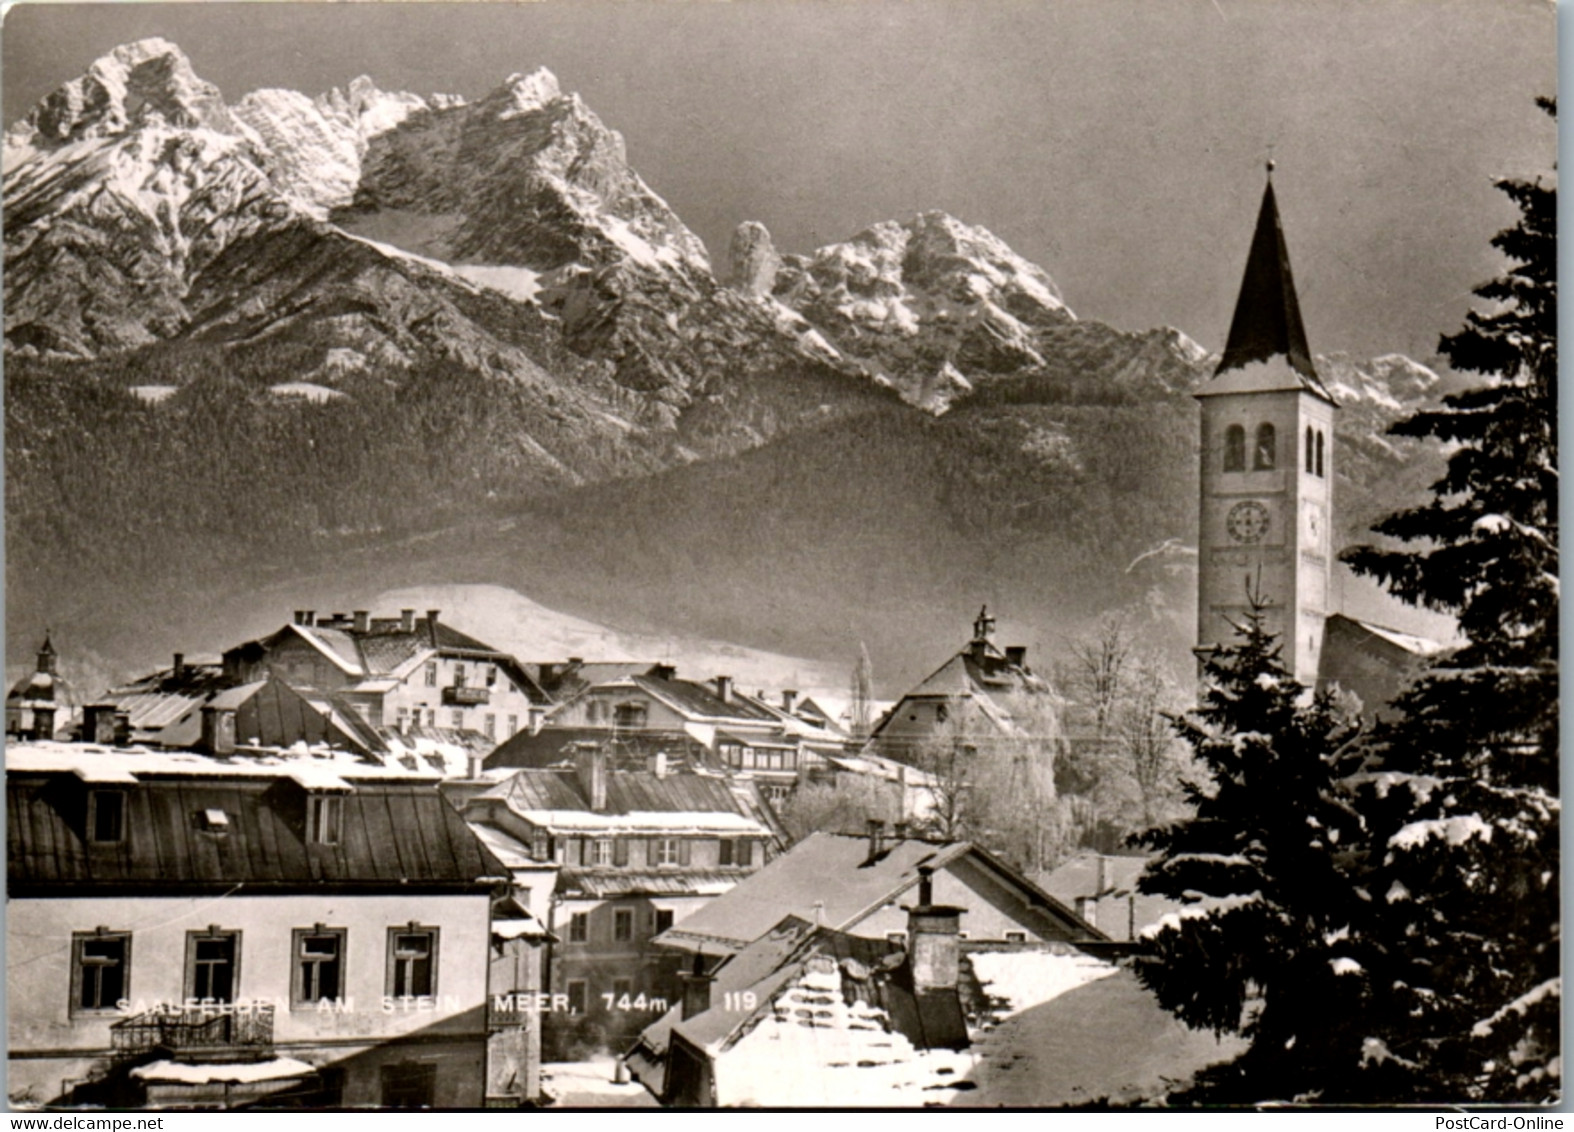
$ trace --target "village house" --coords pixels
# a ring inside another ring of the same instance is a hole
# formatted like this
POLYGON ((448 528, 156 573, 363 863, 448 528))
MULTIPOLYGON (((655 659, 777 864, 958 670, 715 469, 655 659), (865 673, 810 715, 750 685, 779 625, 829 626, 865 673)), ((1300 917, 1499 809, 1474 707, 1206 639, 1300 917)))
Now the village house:
POLYGON ((448 1107, 519 1104, 537 1095, 531 1050, 539 1050, 540 1011, 493 1010, 492 990, 537 1007, 544 927, 511 903, 494 916, 494 901, 506 895, 508 872, 439 793, 435 774, 368 764, 344 754, 229 758, 82 743, 14 743, 7 751, 7 929, 8 1081, 12 1104, 129 1107, 341 1106, 448 1107))
POLYGON ((462 802, 465 817, 481 837, 510 856, 509 871, 530 892, 521 898, 540 910, 545 898, 545 924, 554 937, 546 985, 551 993, 564 996, 568 1012, 553 1012, 546 1020, 547 1057, 568 1060, 590 1049, 621 1046, 677 996, 679 962, 672 952, 653 948, 651 940, 765 864, 781 848, 782 839, 750 781, 669 770, 658 755, 648 769, 617 770, 599 747, 583 751, 576 768, 522 769, 462 802), (553 888, 541 891, 550 876, 553 888))
POLYGON ((916 1084, 928 1069, 923 1052, 965 1049, 970 1040, 959 982, 963 973, 958 927, 962 909, 934 904, 925 886, 907 912, 907 930, 902 940, 862 938, 789 915, 711 974, 700 965, 684 976, 683 999, 643 1033, 626 1060, 630 1073, 665 1104, 684 1107, 807 1106, 848 1100, 845 1091, 867 1105, 895 1100, 880 1091, 906 1079, 916 1084))
POLYGON ((941 745, 975 751, 994 749, 1004 744, 1038 743, 1057 744, 1062 740, 1060 720, 1063 703, 1048 683, 1026 666, 1024 647, 999 648, 994 641, 995 620, 982 608, 966 646, 901 698, 877 723, 871 735, 871 747, 882 756, 912 765, 923 765, 941 745))
POLYGON ((789 915, 867 939, 903 939, 908 924, 900 902, 916 890, 925 869, 932 875, 933 901, 965 910, 967 922, 961 937, 966 945, 1001 943, 1048 943, 1101 944, 1108 939, 1057 900, 980 847, 968 842, 940 842, 910 837, 904 827, 888 836, 883 822, 871 821, 866 835, 816 832, 657 938, 658 946, 715 960, 739 952, 789 915))
POLYGON ((964 906, 938 903, 937 873, 928 863, 918 865, 897 929, 874 935, 788 914, 740 949, 715 962, 698 951, 685 978, 684 1000, 643 1032, 624 1060, 631 1074, 664 1103, 685 1106, 912 1107, 951 1103, 975 1088, 977 1071, 1012 1062, 1009 1019, 1085 984, 1113 976, 1117 968, 1089 951, 1104 945, 1094 932, 1082 932, 1083 939, 987 940, 966 929, 970 912, 964 906))
POLYGON ((412 729, 477 733, 490 747, 534 726, 551 701, 515 658, 442 623, 436 609, 417 619, 414 610, 402 610, 397 618, 372 618, 364 611, 318 618, 314 611, 297 611, 291 623, 270 635, 224 652, 223 675, 233 683, 248 683, 269 670, 294 687, 328 693, 347 704, 372 727, 393 734, 409 734, 412 729))
POLYGON ((22 678, 9 690, 6 700, 5 732, 7 736, 50 739, 72 723, 78 706, 75 694, 69 683, 58 673, 58 656, 47 633, 37 653, 34 672, 22 678))
POLYGON ((601 743, 614 758, 649 758, 660 752, 676 765, 743 774, 755 779, 771 802, 784 802, 802 777, 824 766, 822 754, 841 750, 845 739, 816 706, 804 711, 795 692, 784 693, 780 705, 738 691, 729 677, 720 676, 708 684, 678 678, 671 664, 632 667, 622 664, 588 665, 576 658, 561 672, 545 665, 537 668, 562 700, 545 715, 538 733, 506 742, 486 761, 488 766, 545 766, 560 761, 570 744, 601 743))

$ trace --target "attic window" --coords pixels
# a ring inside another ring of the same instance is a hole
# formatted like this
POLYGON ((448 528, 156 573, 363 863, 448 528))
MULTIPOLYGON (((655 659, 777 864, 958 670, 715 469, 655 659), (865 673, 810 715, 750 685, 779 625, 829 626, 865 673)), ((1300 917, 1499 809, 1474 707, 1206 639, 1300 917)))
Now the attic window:
POLYGON ((88 829, 90 842, 101 844, 120 844, 124 838, 124 823, 125 793, 119 790, 93 790, 89 795, 88 829))
POLYGON ((307 810, 307 839, 309 843, 331 845, 339 843, 343 799, 336 795, 320 794, 309 796, 307 810))
POLYGON ((200 815, 201 823, 203 829, 214 832, 224 832, 228 830, 230 823, 227 813, 222 809, 216 808, 210 808, 202 810, 200 815))
POLYGON ((1025 931, 1006 931, 1004 937, 1006 942, 1019 943, 1026 943, 1028 938, 1025 931))

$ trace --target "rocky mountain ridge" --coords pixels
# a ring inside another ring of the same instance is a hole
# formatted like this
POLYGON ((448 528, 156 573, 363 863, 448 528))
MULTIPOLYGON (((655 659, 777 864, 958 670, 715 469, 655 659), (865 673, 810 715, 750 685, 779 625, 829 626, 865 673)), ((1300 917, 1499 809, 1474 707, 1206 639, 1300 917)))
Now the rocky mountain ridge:
MULTIPOLYGON (((117 48, 7 131, 4 157, 9 614, 83 625, 134 595, 250 594, 254 585, 329 567, 371 580, 375 555, 432 545, 419 580, 375 571, 378 588, 450 580, 494 582, 585 612, 666 608, 705 623, 705 632, 808 656, 873 614, 846 586, 874 571, 910 603, 1002 570, 998 556, 1037 546, 1085 591, 1160 540, 1186 537, 1193 389, 1212 369, 1207 351, 1173 328, 1131 333, 1075 317, 1050 277, 987 231, 937 211, 883 223, 805 255, 777 252, 762 224, 741 224, 721 282, 702 243, 628 164, 623 139, 545 70, 513 75, 481 100, 382 92, 367 78, 319 96, 261 89, 228 106, 171 43, 153 39, 117 48), (789 557, 806 587, 768 602, 789 557), (744 519, 782 513, 780 530, 744 519)), ((1340 370, 1342 385, 1372 410, 1342 415, 1374 433, 1426 385, 1401 362, 1340 370)), ((1404 455, 1373 444, 1352 467, 1352 492, 1381 482, 1404 455)), ((1057 608, 1031 572, 1010 566, 1009 596, 1057 608)))

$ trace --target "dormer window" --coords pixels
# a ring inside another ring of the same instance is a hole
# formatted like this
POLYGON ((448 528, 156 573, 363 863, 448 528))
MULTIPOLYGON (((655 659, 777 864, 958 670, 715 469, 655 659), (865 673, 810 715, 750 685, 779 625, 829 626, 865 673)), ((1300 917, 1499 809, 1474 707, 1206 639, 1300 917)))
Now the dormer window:
POLYGON ((314 844, 333 845, 339 843, 340 837, 343 799, 337 795, 315 794, 308 797, 307 805, 307 841, 314 844))
POLYGON ((1244 427, 1234 423, 1226 428, 1224 436, 1224 454, 1223 471, 1228 472, 1245 471, 1246 462, 1246 439, 1244 427))
POLYGON ((1273 470, 1276 466, 1276 436, 1274 426, 1269 423, 1261 423, 1257 430, 1253 464, 1254 470, 1273 470))
POLYGON ((96 844, 119 844, 124 840, 125 820, 125 792, 118 790, 94 790, 89 793, 88 822, 89 840, 96 844))

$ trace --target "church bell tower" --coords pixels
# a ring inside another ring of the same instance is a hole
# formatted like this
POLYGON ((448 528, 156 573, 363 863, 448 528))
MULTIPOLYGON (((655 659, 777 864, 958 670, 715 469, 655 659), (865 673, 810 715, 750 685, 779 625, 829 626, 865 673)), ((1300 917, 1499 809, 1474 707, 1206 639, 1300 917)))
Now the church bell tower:
POLYGON ((1198 650, 1200 655, 1236 639, 1232 624, 1242 624, 1254 592, 1266 606, 1266 626, 1282 641, 1282 662, 1299 682, 1315 686, 1330 600, 1332 489, 1335 459, 1333 422, 1337 404, 1317 375, 1305 336, 1275 196, 1271 164, 1224 355, 1211 379, 1195 393, 1201 404, 1198 650))

